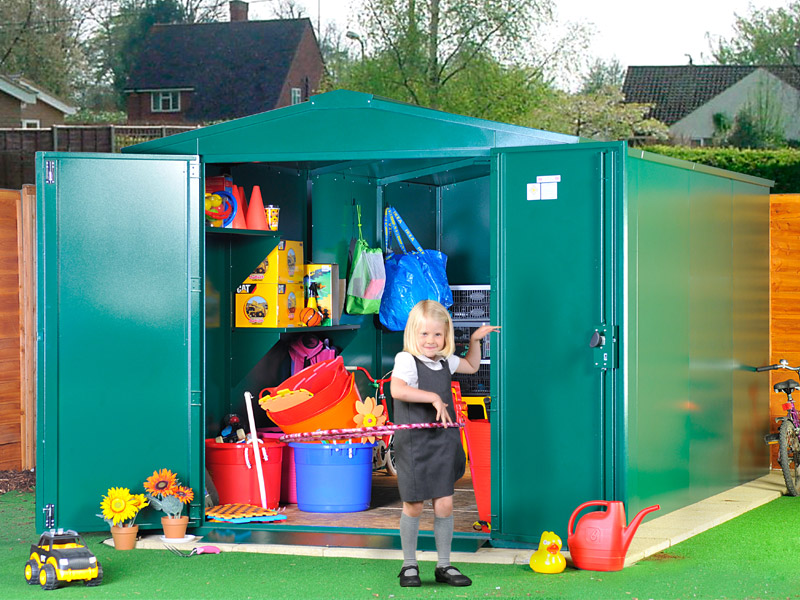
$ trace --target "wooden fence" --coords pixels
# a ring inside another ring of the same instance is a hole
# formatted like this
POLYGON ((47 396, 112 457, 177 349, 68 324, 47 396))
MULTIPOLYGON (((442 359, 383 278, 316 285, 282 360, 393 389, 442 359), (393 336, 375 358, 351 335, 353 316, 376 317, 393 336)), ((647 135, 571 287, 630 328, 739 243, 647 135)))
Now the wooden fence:
POLYGON ((35 185, 35 152, 41 151, 88 152, 117 152, 123 147, 193 129, 189 126, 126 126, 105 125, 101 126, 56 126, 44 129, 0 129, 0 188, 19 190, 26 184, 35 185))
POLYGON ((0 470, 31 468, 35 467, 35 381, 35 263, 36 253, 35 230, 35 189, 27 185, 21 192, 16 190, 0 190, 0 470))

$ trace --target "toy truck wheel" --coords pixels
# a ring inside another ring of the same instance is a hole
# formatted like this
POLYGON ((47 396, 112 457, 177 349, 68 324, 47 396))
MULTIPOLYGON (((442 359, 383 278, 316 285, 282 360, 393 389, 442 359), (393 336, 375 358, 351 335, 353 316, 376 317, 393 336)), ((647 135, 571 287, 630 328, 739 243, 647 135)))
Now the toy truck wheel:
POLYGON ((52 590, 57 588, 59 583, 57 577, 56 571, 54 566, 50 564, 45 564, 40 571, 39 576, 39 583, 44 590, 52 590))
POLYGON ((102 583, 103 573, 102 567, 98 562, 97 566, 98 570, 97 576, 84 582, 87 587, 91 587, 99 585, 102 583))
POLYGON ((30 585, 34 585, 39 583, 39 567, 38 563, 34 560, 30 560, 26 563, 24 573, 26 582, 30 585))

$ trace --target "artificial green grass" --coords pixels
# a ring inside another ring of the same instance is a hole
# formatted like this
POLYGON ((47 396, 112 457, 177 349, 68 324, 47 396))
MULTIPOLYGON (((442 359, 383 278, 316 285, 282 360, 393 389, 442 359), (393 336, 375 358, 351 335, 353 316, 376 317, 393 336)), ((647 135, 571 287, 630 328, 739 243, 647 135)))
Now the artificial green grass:
POLYGON ((0 498, 0 599, 34 598, 41 594, 56 595, 58 599, 87 598, 191 600, 200 599, 340 600, 382 598, 500 598, 657 600, 662 599, 773 599, 800 598, 800 583, 794 569, 800 556, 800 498, 783 497, 618 572, 594 572, 569 569, 558 575, 536 574, 525 565, 456 564, 474 580, 469 588, 454 588, 433 582, 434 563, 421 563, 422 588, 400 588, 398 584, 399 561, 289 556, 232 552, 182 559, 162 550, 117 551, 101 543, 109 534, 87 534, 85 539, 105 569, 103 585, 89 589, 78 581, 47 593, 24 582, 23 571, 31 543, 37 541, 39 533, 34 528, 34 494, 10 492, 0 498))

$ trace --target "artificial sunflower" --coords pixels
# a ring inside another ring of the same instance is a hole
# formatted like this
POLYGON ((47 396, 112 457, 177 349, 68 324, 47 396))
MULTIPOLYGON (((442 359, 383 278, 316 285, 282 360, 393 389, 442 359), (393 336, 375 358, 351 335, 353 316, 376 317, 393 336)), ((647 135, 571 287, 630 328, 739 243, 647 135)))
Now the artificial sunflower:
MULTIPOLYGON (((362 401, 356 401, 356 406, 357 414, 353 419, 357 426, 362 427, 377 427, 385 424, 387 417, 384 413, 384 407, 377 404, 376 399, 371 397, 367 397, 362 401)), ((367 440, 372 444, 375 440, 375 436, 366 436, 361 438, 363 443, 367 440)))
POLYGON ((110 522, 115 526, 119 526, 120 524, 133 519, 139 510, 139 506, 135 502, 128 488, 109 488, 107 496, 104 496, 101 505, 102 514, 103 518, 110 522))
POLYGON ((176 486, 172 491, 172 495, 182 502, 182 503, 187 504, 194 498, 193 489, 183 486, 176 486))
POLYGON ((144 488, 150 495, 154 496, 158 495, 160 496, 171 495, 173 489, 177 484, 177 476, 168 469, 164 469, 154 472, 152 476, 148 477, 144 484, 144 488))

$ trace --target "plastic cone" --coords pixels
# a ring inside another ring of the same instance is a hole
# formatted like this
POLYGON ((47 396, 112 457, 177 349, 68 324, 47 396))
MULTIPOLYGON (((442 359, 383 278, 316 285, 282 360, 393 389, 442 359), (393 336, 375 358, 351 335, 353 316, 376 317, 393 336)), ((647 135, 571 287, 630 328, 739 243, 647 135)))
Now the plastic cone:
POLYGON ((233 186, 233 193, 237 201, 237 212, 231 224, 231 228, 238 229, 247 229, 247 224, 246 224, 244 203, 242 197, 242 190, 237 186, 233 186))
POLYGON ((260 186, 254 186, 251 195, 250 201, 247 210, 246 220, 248 229, 255 230, 264 230, 268 231, 269 229, 266 219, 265 211, 260 190, 260 186))
POLYGON ((247 214, 248 205, 246 195, 243 186, 234 186, 237 188, 240 195, 241 199, 242 212, 243 216, 247 214))

